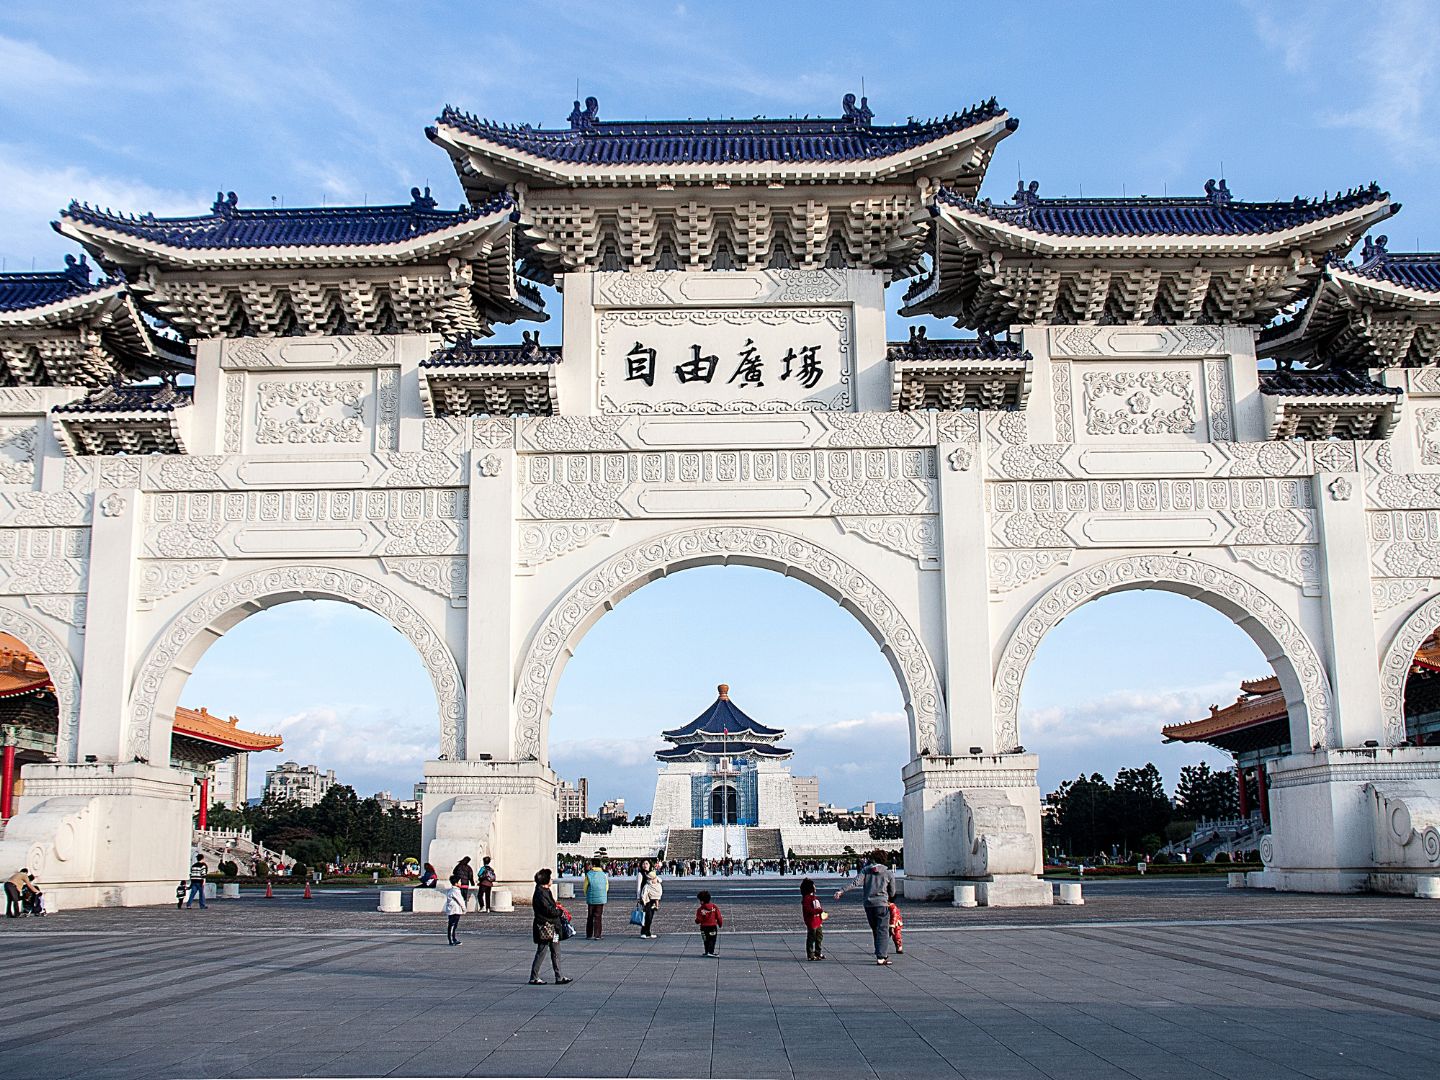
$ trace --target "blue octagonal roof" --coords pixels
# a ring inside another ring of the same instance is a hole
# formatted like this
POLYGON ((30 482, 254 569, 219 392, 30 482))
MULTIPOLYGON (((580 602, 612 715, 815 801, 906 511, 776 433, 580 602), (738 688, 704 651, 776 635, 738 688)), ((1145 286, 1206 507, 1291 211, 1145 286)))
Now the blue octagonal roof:
POLYGON ((783 730, 769 727, 752 719, 729 700, 727 685, 719 686, 719 695, 713 704, 692 721, 680 728, 662 732, 662 737, 670 741, 684 740, 693 742, 700 738, 718 743, 723 735, 738 743, 742 740, 771 742, 784 736, 783 730))

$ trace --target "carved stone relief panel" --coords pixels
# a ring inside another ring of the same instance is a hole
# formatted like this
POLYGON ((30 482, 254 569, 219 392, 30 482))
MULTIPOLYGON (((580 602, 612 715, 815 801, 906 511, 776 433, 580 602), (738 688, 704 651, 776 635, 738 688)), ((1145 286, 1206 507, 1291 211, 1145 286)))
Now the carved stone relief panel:
POLYGON ((1063 360, 1052 360, 1051 365, 1052 395, 1056 442, 1070 442, 1074 440, 1074 402, 1072 394, 1071 362, 1063 360))
POLYGON ((464 607, 468 594, 468 561, 462 558, 434 557, 382 558, 382 563, 388 571, 449 601, 453 607, 464 607))
POLYGON ((227 339, 222 344, 220 367, 227 369, 343 368, 393 365, 398 364, 397 339, 392 336, 358 336, 277 338, 253 337, 227 339))
POLYGON ((1083 402, 1087 434, 1094 436, 1158 436, 1195 435, 1197 428, 1197 407, 1194 370, 1189 369, 1166 368, 1125 370, 1086 370, 1083 376, 1083 402))
POLYGON ((523 516, 535 519, 565 519, 759 515, 812 516, 933 513, 936 469, 934 449, 764 450, 723 450, 561 455, 545 454, 522 456, 521 506, 523 516))
POLYGON ((1255 567, 1276 578, 1299 587, 1306 596, 1318 596, 1321 592, 1321 563, 1320 548, 1312 546, 1280 545, 1237 546, 1230 549, 1233 556, 1239 561, 1255 567))
POLYGON ((27 415, 38 420, 49 408, 48 390, 37 387, 0 387, 0 416, 10 417, 27 415))
POLYGON ((1419 445, 1420 460, 1423 464, 1431 466, 1440 466, 1440 408, 1421 408, 1416 411, 1415 429, 1419 445))
POLYGON ((176 559, 321 554, 340 555, 456 555, 465 552, 467 493, 464 489, 320 490, 158 493, 147 497, 145 551, 152 558, 176 559))
POLYGON ((476 446, 504 447, 510 439, 521 452, 586 452, 619 450, 710 449, 721 438, 728 444, 756 449, 790 449, 824 447, 884 448, 934 445, 935 440, 974 443, 978 438, 978 415, 973 413, 869 412, 793 412, 785 413, 754 413, 717 419, 707 416, 650 413, 637 415, 583 416, 563 415, 505 420, 500 428, 495 421, 476 421, 476 446))
POLYGON ((835 521, 843 532, 857 535, 870 542, 910 558, 923 570, 939 570, 941 565, 939 518, 934 516, 870 516, 866 517, 838 517, 835 521))
POLYGON ((0 528, 0 592, 9 595, 26 595, 56 593, 77 593, 84 592, 90 545, 89 529, 60 527, 52 528, 0 528))
POLYGON ((1209 437, 1217 441, 1228 441, 1234 439, 1234 430, 1232 420, 1231 400, 1227 361, 1219 359, 1208 359, 1203 362, 1205 381, 1205 398, 1209 437))
POLYGON ((588 521, 564 521, 524 524, 519 527, 518 564, 527 572, 549 561, 579 549, 597 539, 611 535, 616 522, 613 518, 588 521))
POLYGON ((36 475, 36 456, 40 433, 37 420, 23 423, 0 423, 0 484, 33 486, 36 475))
POLYGON ((1069 357, 1119 357, 1149 355, 1159 356, 1225 354, 1224 331, 1218 327, 1194 325, 1133 327, 1111 326, 1077 326, 1059 327, 1049 330, 1051 355, 1069 357))
POLYGON ((1373 573, 1377 577, 1421 577, 1434 575, 1440 567, 1440 509, 1402 511, 1372 511, 1367 514, 1373 573))
POLYGON ((365 383, 358 379, 268 379, 256 381, 255 390, 256 404, 254 442, 261 447, 281 445, 361 444, 365 436, 365 383))

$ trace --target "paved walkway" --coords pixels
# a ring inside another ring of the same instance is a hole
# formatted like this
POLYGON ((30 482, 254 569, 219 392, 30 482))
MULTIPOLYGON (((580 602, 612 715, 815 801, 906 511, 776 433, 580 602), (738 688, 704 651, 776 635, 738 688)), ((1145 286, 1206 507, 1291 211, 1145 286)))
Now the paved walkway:
POLYGON ((1089 1078, 1102 1077, 1367 1078, 1440 1076, 1440 904, 1381 897, 1296 897, 1230 892, 1210 881, 1087 883, 1087 907, 1033 911, 958 911, 942 906, 907 905, 907 953, 888 969, 873 965, 858 905, 829 903, 828 963, 805 963, 792 882, 672 881, 658 941, 640 941, 624 925, 625 903, 612 910, 614 929, 603 941, 563 945, 569 987, 523 985, 529 959, 528 914, 465 917, 462 948, 446 948, 438 917, 378 915, 372 894, 319 894, 317 901, 242 899, 201 912, 105 910, 5 923, 0 942, 9 993, 0 1009, 0 1074, 49 1078, 363 1076, 609 1076, 1089 1078), (707 884, 728 914, 718 962, 700 958, 687 897, 707 884))

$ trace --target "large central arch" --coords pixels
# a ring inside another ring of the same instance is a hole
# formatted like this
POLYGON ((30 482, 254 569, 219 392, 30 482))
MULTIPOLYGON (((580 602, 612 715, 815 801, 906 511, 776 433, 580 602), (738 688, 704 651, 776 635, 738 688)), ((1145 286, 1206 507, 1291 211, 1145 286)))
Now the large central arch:
POLYGON ((894 601, 867 575, 814 542, 776 529, 745 526, 720 526, 687 529, 650 539, 612 557, 581 579, 553 608, 532 637, 519 670, 515 701, 516 711, 515 756, 527 760, 548 760, 548 726, 554 693, 561 670, 581 638, 606 610, 643 585, 675 571, 706 565, 737 564, 773 570, 806 582, 832 598, 853 614, 880 645, 900 683, 911 734, 912 755, 949 753, 948 728, 944 720, 944 702, 932 662, 920 637, 894 601))
POLYGON ((358 606, 384 618, 413 643, 435 688, 440 721, 440 754, 449 759, 464 757, 464 687, 457 663, 444 638, 417 609, 389 588, 358 573, 320 565, 294 565, 255 571, 225 582, 192 602, 170 622, 149 649, 139 667, 131 693, 128 753, 153 760, 168 761, 168 738, 163 746, 153 723, 157 716, 172 716, 184 683, 195 663, 213 641, 250 614, 297 599, 332 599, 358 606))
POLYGON ((1151 588, 1172 592, 1200 600, 1230 618, 1257 643, 1276 672, 1291 715, 1291 733, 1297 749, 1333 745, 1331 687, 1317 653, 1299 626, 1270 598, 1254 586, 1226 570, 1198 560, 1177 556, 1144 554, 1113 558, 1078 571, 1054 585, 1030 607, 1008 640, 997 667, 994 684, 994 716, 997 750, 1004 753, 1019 746, 1018 715, 1021 687, 1029 665, 1043 637, 1073 611, 1093 599, 1114 592, 1151 588), (1308 733, 1308 743, 1295 738, 1296 733, 1308 733))

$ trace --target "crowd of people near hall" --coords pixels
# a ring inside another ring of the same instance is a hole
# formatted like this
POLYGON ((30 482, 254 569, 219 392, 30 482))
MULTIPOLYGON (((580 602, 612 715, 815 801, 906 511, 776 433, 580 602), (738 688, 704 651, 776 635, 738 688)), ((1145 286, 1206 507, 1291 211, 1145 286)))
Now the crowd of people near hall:
MULTIPOLYGON (((783 876, 839 875, 846 876, 854 874, 867 859, 857 855, 819 859, 749 859, 645 860, 602 857, 612 873, 618 876, 634 877, 642 861, 651 861, 672 877, 701 876, 751 876, 764 873, 777 873, 783 876)), ((557 861, 557 872, 563 876, 582 876, 592 861, 579 856, 561 855, 557 861)))
MULTIPOLYGON (((622 896, 621 903, 630 904, 627 922, 645 940, 657 939, 657 921, 665 893, 664 875, 673 865, 649 859, 611 863, 597 858, 578 868, 577 899, 585 902, 584 939, 601 940, 605 935, 606 909, 611 906, 612 884, 616 878, 634 878, 634 896, 622 896)), ((903 953, 903 919, 896 901, 896 884, 887 853, 878 850, 861 859, 852 880, 832 895, 837 902, 852 892, 859 892, 872 937, 876 965, 889 965, 892 944, 896 953, 903 953)), ((547 984, 542 977, 547 960, 556 986, 574 981, 562 972, 560 945, 580 935, 571 912, 556 898, 554 870, 545 867, 533 875, 531 938, 536 947, 528 982, 533 985, 547 984)), ((477 911, 491 911, 489 900, 497 876, 487 856, 478 875, 467 856, 452 869, 445 886, 431 864, 426 863, 419 887, 443 889, 447 944, 461 945, 460 924, 474 893, 477 911)), ((824 926, 829 917, 814 880, 807 874, 797 885, 798 925, 804 930, 806 960, 825 961, 824 926)), ((707 889, 697 891, 693 924, 700 938, 702 958, 717 958, 725 914, 707 889)))

